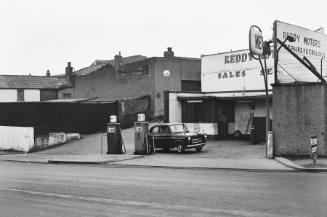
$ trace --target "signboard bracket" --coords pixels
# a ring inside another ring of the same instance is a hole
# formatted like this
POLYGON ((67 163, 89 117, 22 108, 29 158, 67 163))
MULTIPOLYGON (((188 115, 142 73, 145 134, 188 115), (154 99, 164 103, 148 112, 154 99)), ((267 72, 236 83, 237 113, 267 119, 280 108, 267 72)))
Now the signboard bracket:
POLYGON ((326 82, 326 81, 320 74, 309 60, 305 57, 302 59, 289 48, 281 40, 277 38, 277 42, 286 50, 294 57, 303 65, 309 70, 317 77, 321 80, 321 82, 325 84, 326 82))

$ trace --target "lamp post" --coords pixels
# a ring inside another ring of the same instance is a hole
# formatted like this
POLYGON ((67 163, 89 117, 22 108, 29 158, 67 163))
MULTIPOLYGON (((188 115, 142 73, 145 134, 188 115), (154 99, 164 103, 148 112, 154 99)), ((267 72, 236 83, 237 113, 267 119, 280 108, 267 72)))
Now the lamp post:
POLYGON ((269 106, 268 80, 268 73, 266 59, 270 57, 271 52, 270 45, 271 41, 263 41, 262 31, 261 30, 258 26, 253 25, 250 27, 249 36, 249 42, 250 54, 252 58, 258 60, 260 64, 263 73, 265 89, 265 93, 266 115, 266 157, 269 158, 273 158, 272 149, 272 144, 269 143, 268 132, 270 131, 269 106), (263 64, 261 59, 265 60, 263 64))

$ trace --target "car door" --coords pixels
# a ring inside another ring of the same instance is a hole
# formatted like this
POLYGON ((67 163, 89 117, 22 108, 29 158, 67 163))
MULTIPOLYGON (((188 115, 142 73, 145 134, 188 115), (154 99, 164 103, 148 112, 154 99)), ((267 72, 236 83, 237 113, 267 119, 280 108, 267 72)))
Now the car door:
POLYGON ((161 147, 160 146, 160 139, 159 130, 159 126, 154 126, 156 127, 151 128, 149 134, 149 143, 155 146, 155 148, 161 147))
POLYGON ((162 126, 161 129, 160 133, 161 147, 164 148, 171 148, 171 132, 169 126, 162 126))

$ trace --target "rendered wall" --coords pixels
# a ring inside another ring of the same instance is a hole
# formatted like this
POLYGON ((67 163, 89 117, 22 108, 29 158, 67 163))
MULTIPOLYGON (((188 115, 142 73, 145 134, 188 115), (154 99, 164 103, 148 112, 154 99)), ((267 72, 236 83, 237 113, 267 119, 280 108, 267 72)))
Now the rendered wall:
POLYGON ((34 131, 33 127, 18 127, 4 126, 0 126, 0 150, 10 150, 28 152, 34 145, 34 131))
POLYGON ((182 71, 182 66, 181 62, 174 60, 165 59, 163 60, 158 60, 155 64, 155 109, 155 116, 163 116, 164 114, 164 91, 180 91, 181 89, 182 71), (164 76, 163 72, 166 70, 169 70, 170 74, 169 76, 164 76))
POLYGON ((310 151, 309 147, 310 143, 310 136, 318 136, 318 147, 319 155, 327 156, 327 150, 325 146, 326 142, 326 86, 321 84, 308 84, 304 85, 288 84, 273 87, 273 118, 274 116, 273 126, 274 152, 276 156, 285 155, 309 155, 310 151))
POLYGON ((177 99, 178 93, 169 93, 169 97, 168 101, 169 107, 169 122, 182 122, 182 107, 181 102, 177 99))
POLYGON ((24 89, 24 101, 40 101, 40 90, 36 89, 24 89))
POLYGON ((0 92, 0 102, 16 102, 17 100, 17 90, 15 89, 1 89, 0 92))

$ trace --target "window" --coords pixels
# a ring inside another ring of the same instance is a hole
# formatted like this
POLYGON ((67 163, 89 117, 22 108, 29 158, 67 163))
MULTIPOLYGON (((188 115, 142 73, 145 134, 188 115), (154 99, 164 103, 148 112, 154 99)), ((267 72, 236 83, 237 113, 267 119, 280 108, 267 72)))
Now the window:
POLYGON ((129 65, 122 67, 119 71, 120 78, 137 77, 141 77, 148 76, 150 75, 149 70, 149 65, 129 65))
POLYGON ((17 101, 24 101, 24 89, 17 89, 17 101))
POLYGON ((169 134, 171 132, 168 126, 161 126, 160 130, 160 134, 169 134))
POLYGON ((156 127, 152 128, 150 133, 158 133, 159 131, 159 127, 156 127))
POLYGON ((63 96, 64 99, 68 99, 71 98, 71 93, 64 93, 63 96))
POLYGON ((178 125, 174 125, 170 126, 171 132, 175 133, 186 132, 187 130, 186 126, 182 125, 184 124, 180 124, 178 125))

